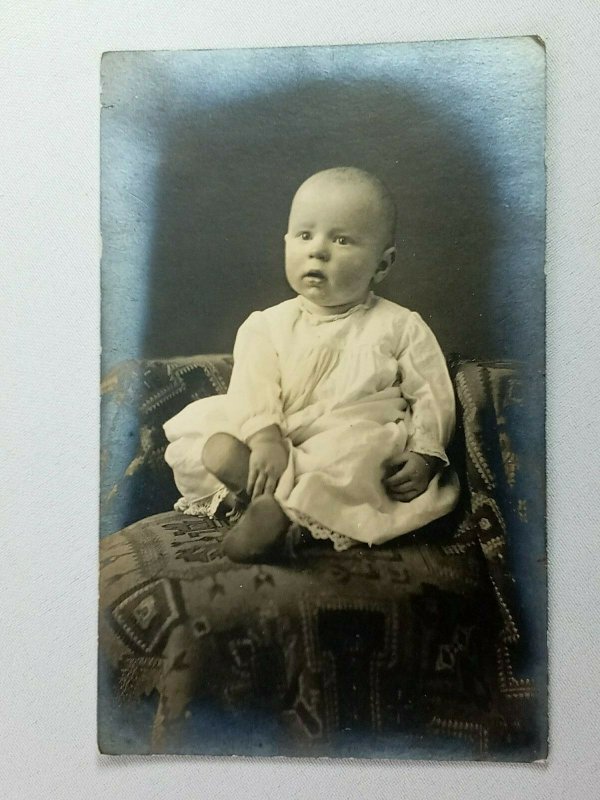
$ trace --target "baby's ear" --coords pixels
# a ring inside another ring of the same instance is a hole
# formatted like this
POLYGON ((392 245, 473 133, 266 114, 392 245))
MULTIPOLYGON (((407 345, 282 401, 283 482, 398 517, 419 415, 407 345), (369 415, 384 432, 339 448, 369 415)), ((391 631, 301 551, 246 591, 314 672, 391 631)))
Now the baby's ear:
POLYGON ((393 246, 386 249, 381 256, 378 266, 373 277, 373 282, 378 283, 380 282, 385 278, 394 262, 396 257, 396 247, 393 246))

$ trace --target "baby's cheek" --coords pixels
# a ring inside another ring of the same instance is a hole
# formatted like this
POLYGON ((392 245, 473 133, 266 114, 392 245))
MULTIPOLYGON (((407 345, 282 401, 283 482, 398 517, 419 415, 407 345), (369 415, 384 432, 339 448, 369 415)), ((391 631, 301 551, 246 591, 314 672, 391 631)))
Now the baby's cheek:
POLYGON ((370 278, 367 269, 363 264, 352 261, 344 263, 338 274, 338 285, 341 287, 354 287, 363 283, 367 284, 370 278))
POLYGON ((286 262, 293 268, 298 269, 300 265, 306 261, 307 257, 305 253, 302 248, 292 248, 290 252, 286 256, 286 262))
POLYGON ((288 280, 294 280, 299 278, 301 260, 297 254, 287 254, 285 264, 285 270, 288 280))

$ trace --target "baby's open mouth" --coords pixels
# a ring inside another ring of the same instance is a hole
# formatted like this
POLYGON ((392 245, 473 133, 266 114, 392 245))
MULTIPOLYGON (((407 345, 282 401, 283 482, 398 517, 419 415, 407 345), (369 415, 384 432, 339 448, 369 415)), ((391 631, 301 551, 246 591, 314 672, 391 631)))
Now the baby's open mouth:
POLYGON ((306 273, 305 273, 304 277, 307 278, 324 279, 325 277, 324 273, 319 270, 311 270, 306 273))

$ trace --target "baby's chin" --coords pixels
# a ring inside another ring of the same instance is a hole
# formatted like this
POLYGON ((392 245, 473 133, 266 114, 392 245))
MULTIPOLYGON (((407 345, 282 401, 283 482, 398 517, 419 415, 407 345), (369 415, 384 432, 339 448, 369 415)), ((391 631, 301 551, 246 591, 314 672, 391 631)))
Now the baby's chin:
POLYGON ((310 300, 315 303, 319 304, 328 302, 327 292, 327 288, 324 282, 306 283, 304 281, 295 285, 291 285, 292 290, 298 295, 310 300))
POLYGON ((316 305, 326 308, 329 306, 334 304, 328 294, 326 287, 319 284, 302 286, 300 290, 296 292, 301 296, 309 300, 316 305))

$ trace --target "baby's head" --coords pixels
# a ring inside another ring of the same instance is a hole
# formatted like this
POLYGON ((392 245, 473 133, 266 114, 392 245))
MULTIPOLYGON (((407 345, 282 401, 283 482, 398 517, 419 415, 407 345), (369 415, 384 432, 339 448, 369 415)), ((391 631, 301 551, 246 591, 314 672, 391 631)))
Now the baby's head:
POLYGON ((365 300, 371 288, 385 277, 395 259, 395 237, 396 207, 390 192, 378 178, 362 170, 351 167, 340 167, 319 172, 307 179, 299 188, 292 203, 286 237, 286 276, 292 288, 299 294, 307 298, 325 313, 339 313, 365 300))

